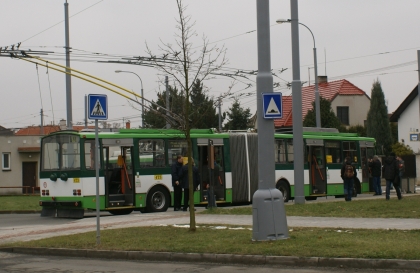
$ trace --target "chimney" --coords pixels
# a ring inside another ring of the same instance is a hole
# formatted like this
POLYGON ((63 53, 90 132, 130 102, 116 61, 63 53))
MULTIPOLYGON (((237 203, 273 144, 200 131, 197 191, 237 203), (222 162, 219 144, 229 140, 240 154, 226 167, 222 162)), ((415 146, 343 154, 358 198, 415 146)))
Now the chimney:
POLYGON ((59 124, 60 130, 66 130, 67 128, 66 120, 62 119, 59 121, 59 124))
POLYGON ((128 122, 130 121, 126 122, 126 129, 130 129, 130 122, 128 122))
POLYGON ((324 83, 328 83, 328 77, 326 76, 318 76, 318 82, 319 84, 324 83))

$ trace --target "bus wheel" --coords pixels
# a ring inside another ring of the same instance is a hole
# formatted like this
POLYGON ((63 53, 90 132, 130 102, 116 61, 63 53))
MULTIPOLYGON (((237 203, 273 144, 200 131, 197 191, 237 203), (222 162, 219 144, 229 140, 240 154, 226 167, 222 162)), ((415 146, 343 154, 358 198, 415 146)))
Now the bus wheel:
POLYGON ((282 193, 284 202, 286 203, 287 202, 290 200, 290 188, 287 182, 280 180, 281 181, 277 182, 276 187, 282 193))
POLYGON ((148 193, 147 200, 147 207, 149 212, 162 212, 166 211, 169 206, 170 201, 170 197, 168 192, 165 188, 161 187, 158 186, 151 189, 152 190, 148 193))
POLYGON ((110 213, 114 215, 125 215, 129 214, 134 210, 132 209, 112 209, 114 210, 109 210, 110 213))

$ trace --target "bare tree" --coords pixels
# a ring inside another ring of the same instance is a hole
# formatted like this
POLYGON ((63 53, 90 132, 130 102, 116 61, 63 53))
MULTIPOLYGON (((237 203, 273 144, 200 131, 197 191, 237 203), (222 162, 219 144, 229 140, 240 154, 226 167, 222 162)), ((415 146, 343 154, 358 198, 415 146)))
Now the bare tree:
POLYGON ((183 121, 179 128, 185 135, 188 147, 187 151, 188 161, 189 195, 190 205, 190 230, 195 231, 196 227, 193 198, 194 189, 193 185, 192 144, 190 134, 190 129, 191 109, 190 94, 192 86, 197 79, 201 81, 208 79, 223 66, 228 62, 225 56, 225 47, 219 48, 217 46, 209 47, 208 39, 203 34, 202 41, 202 45, 198 47, 193 47, 192 39, 198 36, 194 29, 195 23, 191 20, 191 16, 186 14, 187 7, 184 5, 182 0, 176 0, 178 14, 175 37, 175 44, 162 42, 158 49, 163 56, 162 58, 157 58, 146 44, 147 52, 155 67, 162 72, 170 76, 183 94, 184 100, 184 106, 182 113, 178 113, 183 121))

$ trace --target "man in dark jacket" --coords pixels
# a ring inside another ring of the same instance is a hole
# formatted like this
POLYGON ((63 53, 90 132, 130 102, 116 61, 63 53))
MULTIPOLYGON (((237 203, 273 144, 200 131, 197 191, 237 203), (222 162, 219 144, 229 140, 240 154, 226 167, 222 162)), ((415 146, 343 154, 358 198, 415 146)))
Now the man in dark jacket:
POLYGON ((178 211, 181 209, 182 189, 181 182, 182 177, 182 173, 183 159, 181 155, 178 155, 176 161, 172 164, 171 168, 172 168, 171 172, 172 176, 172 185, 174 189, 174 211, 178 211))
POLYGON ((351 201, 352 195, 353 194, 354 180, 355 179, 357 175, 355 165, 354 167, 351 163, 351 157, 346 157, 345 162, 342 167, 341 170, 341 177, 343 180, 344 184, 344 188, 345 200, 347 201, 351 201), (352 169, 352 172, 350 172, 350 169, 352 169))
POLYGON ((391 184, 394 182, 394 187, 397 193, 398 199, 400 200, 402 199, 401 192, 399 187, 400 186, 395 184, 399 182, 398 176, 399 174, 399 170, 398 161, 396 160, 395 153, 390 153, 390 155, 384 159, 383 166, 383 176, 386 180, 386 200, 390 200, 390 192, 391 184))
POLYGON ((381 163, 377 155, 374 155, 373 160, 372 158, 369 162, 369 168, 370 168, 373 180, 373 185, 375 193, 374 195, 382 195, 381 180, 381 163))
MULTIPOLYGON (((187 211, 189 204, 189 187, 188 168, 188 164, 187 164, 182 167, 181 171, 182 175, 182 181, 181 185, 184 190, 184 200, 183 211, 187 211)), ((200 178, 198 168, 195 166, 194 159, 192 159, 193 171, 193 192, 197 188, 200 183, 200 178)))

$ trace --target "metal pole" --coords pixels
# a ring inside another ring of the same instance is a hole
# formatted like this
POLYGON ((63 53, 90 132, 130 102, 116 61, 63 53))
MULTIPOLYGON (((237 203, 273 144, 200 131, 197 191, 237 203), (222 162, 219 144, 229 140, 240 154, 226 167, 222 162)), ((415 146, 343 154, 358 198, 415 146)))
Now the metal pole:
POLYGON ((313 48, 314 54, 314 64, 315 82, 315 102, 316 120, 316 124, 317 128, 321 128, 321 120, 320 111, 321 113, 320 104, 320 100, 318 84, 318 80, 317 63, 317 56, 315 44, 315 39, 314 41, 314 50, 313 48))
POLYGON ((417 50, 418 66, 418 72, 419 82, 417 87, 418 89, 418 93, 417 97, 419 102, 419 118, 420 116, 420 50, 417 50))
POLYGON ((44 124, 43 119, 43 109, 41 109, 40 115, 41 113, 41 118, 40 133, 42 135, 44 135, 44 131, 43 122, 44 124))
POLYGON ((304 191, 304 170, 303 166, 304 162, 303 160, 304 156, 303 149, 303 133, 302 110, 302 95, 300 75, 299 43, 299 33, 298 10, 298 0, 290 0, 291 8, 291 25, 292 47, 292 62, 293 70, 292 93, 292 104, 293 126, 293 137, 294 159, 294 174, 295 196, 295 204, 305 204, 304 191))
POLYGON ((97 245, 100 245, 100 207, 99 186, 99 170, 100 166, 99 161, 99 155, 100 149, 99 149, 98 128, 98 119, 95 119, 95 150, 94 148, 95 156, 95 161, 96 181, 96 210, 97 226, 96 239, 97 245))
POLYGON ((144 121, 144 96, 143 89, 143 85, 141 82, 142 88, 141 88, 142 104, 142 128, 146 127, 145 126, 144 121))
POLYGON ((169 121, 169 116, 170 116, 169 112, 170 108, 169 103, 169 91, 168 76, 165 76, 166 92, 166 114, 167 118, 166 125, 166 129, 170 129, 171 126, 170 125, 168 119, 169 121))
POLYGON ((222 125, 221 110, 221 97, 219 97, 218 111, 219 113, 219 132, 222 132, 222 125))
MULTIPOLYGON (((71 70, 66 68, 66 96, 67 118, 67 127, 68 129, 72 129, 72 102, 71 81, 71 70)), ((64 3, 65 11, 65 45, 66 63, 66 67, 70 68, 70 55, 69 34, 69 22, 68 5, 67 0, 66 1, 65 5, 64 3)))
POLYGON ((85 105, 85 129, 89 128, 88 127, 88 120, 87 122, 88 116, 88 107, 87 102, 88 104, 87 100, 88 102, 88 98, 85 94, 85 101, 84 99, 85 105))
POLYGON ((262 97, 263 93, 273 93, 273 77, 271 72, 270 39, 269 6, 269 0, 257 0, 257 27, 258 61, 257 88, 257 95, 258 143, 258 189, 253 196, 253 240, 275 240, 288 238, 288 231, 283 199, 281 192, 275 188, 275 172, 274 153, 274 124, 272 119, 264 119, 263 99, 262 97))

